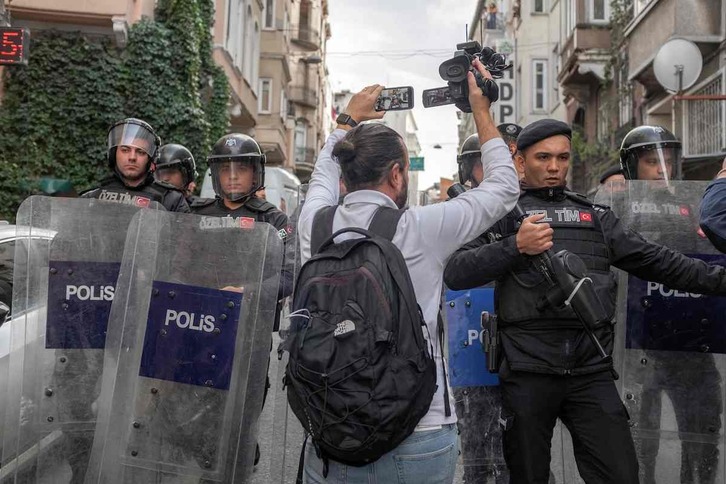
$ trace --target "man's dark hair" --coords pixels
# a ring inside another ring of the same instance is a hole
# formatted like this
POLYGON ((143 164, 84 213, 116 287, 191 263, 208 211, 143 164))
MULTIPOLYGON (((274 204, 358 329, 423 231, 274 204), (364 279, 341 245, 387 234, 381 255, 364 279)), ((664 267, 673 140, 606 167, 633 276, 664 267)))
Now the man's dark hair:
POLYGON ((389 127, 379 123, 360 124, 348 132, 343 139, 336 144, 333 150, 333 155, 337 157, 341 168, 343 181, 350 192, 362 189, 368 189, 381 183, 395 163, 399 163, 403 167, 405 156, 405 148, 401 136, 389 127))

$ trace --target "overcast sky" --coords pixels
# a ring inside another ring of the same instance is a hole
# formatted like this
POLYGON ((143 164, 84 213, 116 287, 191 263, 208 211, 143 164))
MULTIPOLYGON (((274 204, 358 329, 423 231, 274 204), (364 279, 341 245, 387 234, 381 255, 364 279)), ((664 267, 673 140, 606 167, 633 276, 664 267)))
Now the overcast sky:
POLYGON ((465 41, 465 26, 472 21, 477 0, 332 0, 329 4, 329 19, 332 35, 327 44, 328 54, 327 58, 331 87, 334 92, 347 89, 356 92, 367 85, 379 83, 389 87, 413 86, 415 93, 415 107, 413 111, 419 130, 418 135, 425 161, 426 171, 419 175, 419 190, 428 187, 441 176, 451 177, 456 170, 456 157, 458 141, 456 108, 452 106, 424 109, 421 105, 421 94, 424 89, 445 86, 438 74, 438 65, 454 54, 456 44, 465 41), (424 51, 424 53, 402 57, 414 51, 424 51), (443 149, 434 149, 433 145, 439 143, 443 149))

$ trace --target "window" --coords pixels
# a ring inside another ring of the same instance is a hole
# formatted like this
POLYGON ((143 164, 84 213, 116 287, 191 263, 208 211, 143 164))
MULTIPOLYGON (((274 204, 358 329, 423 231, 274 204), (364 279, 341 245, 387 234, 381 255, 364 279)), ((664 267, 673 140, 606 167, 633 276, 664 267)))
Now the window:
POLYGON ((272 109, 272 79, 266 78, 261 78, 259 81, 258 104, 258 112, 267 114, 271 113, 272 109))
POLYGON ((547 60, 533 60, 532 99, 532 107, 533 111, 544 111, 547 106, 547 60))
POLYGON ((545 0, 533 0, 533 10, 532 8, 533 13, 545 13, 546 11, 545 0))
POLYGON ((590 0, 589 3, 590 21, 594 23, 605 23, 609 22, 610 11, 609 0, 590 0))
POLYGON ((275 0, 266 0, 264 10, 264 29, 275 29, 275 0))
POLYGON ((280 108, 279 115, 280 113, 280 118, 284 121, 287 116, 288 112, 288 104, 286 94, 284 89, 281 89, 280 108))
POLYGON ((597 139, 602 142, 606 142, 608 140, 611 131, 610 126, 610 121, 608 117, 610 110, 606 108, 607 98, 605 89, 601 87, 598 91, 598 100, 600 108, 597 113, 597 139))
POLYGON ((569 0, 562 3, 563 7, 564 23, 564 37, 568 38, 574 29, 576 25, 576 2, 573 0, 569 0))
POLYGON ((246 26, 244 48, 244 59, 242 71, 243 76, 247 81, 250 87, 254 90, 257 88, 258 77, 260 38, 259 25, 253 17, 252 6, 248 4, 247 10, 246 26))
POLYGON ((244 48, 244 4, 243 0, 230 0, 228 4, 227 31, 225 47, 231 58, 234 65, 241 70, 244 48))
POLYGON ((552 62, 553 66, 552 73, 552 109, 559 103, 559 84, 557 78, 559 74, 561 67, 561 61, 559 53, 559 44, 555 44, 554 48, 552 52, 552 62))
POLYGON ((300 163, 305 162, 306 146, 306 126, 303 124, 297 124, 295 127, 294 137, 295 157, 295 163, 300 163))

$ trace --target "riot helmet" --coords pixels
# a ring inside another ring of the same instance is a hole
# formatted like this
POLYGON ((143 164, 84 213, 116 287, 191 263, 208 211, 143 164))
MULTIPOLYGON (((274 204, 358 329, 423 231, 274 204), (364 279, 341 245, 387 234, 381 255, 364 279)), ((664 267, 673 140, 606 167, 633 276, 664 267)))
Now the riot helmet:
POLYGON ((462 185, 469 181, 470 181, 473 187, 479 184, 472 178, 473 167, 476 162, 481 163, 481 146, 477 134, 473 134, 466 138, 466 139, 461 146, 460 152, 457 158, 459 181, 462 185))
POLYGON ((673 177, 673 170, 680 158, 681 152, 681 142, 668 130, 660 126, 640 126, 627 133, 622 142, 620 150, 620 162, 625 178, 631 180, 663 180, 667 181, 673 177))
POLYGON ((108 148, 107 157, 109 168, 117 172, 116 159, 117 150, 119 146, 125 146, 134 147, 142 150, 148 155, 149 159, 146 169, 147 173, 153 170, 153 166, 156 161, 161 141, 153 129, 149 124, 142 120, 134 118, 127 118, 114 124, 109 130, 107 140, 107 144, 108 148))
POLYGON ((182 145, 178 144, 166 144, 159 149, 159 156, 154 174, 156 180, 168 181, 164 172, 170 170, 177 170, 182 174, 183 185, 177 188, 183 190, 187 188, 189 184, 195 180, 198 175, 194 158, 190 151, 182 145))
POLYGON ((248 135, 236 133, 223 136, 215 143, 207 160, 210 167, 214 191, 219 196, 235 202, 243 202, 264 186, 265 171, 264 170, 266 158, 256 141, 248 135))

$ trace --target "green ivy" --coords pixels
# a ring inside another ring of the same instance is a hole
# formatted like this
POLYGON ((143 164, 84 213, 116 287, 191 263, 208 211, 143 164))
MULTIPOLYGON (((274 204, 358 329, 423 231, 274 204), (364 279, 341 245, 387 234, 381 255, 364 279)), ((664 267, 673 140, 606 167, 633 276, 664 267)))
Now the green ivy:
POLYGON ((229 121, 227 111, 229 89, 225 73, 213 63, 211 29, 213 24, 214 6, 212 0, 159 0, 155 20, 145 19, 130 27, 127 48, 119 52, 107 38, 92 37, 78 32, 34 31, 31 42, 29 65, 6 68, 3 75, 4 93, 0 107, 0 218, 12 219, 21 201, 38 190, 37 180, 44 176, 70 179, 78 191, 94 186, 108 173, 105 163, 107 130, 112 123, 125 117, 139 117, 154 126, 164 143, 173 142, 186 145, 200 162, 214 142, 226 132, 229 121))

